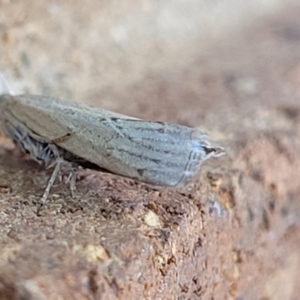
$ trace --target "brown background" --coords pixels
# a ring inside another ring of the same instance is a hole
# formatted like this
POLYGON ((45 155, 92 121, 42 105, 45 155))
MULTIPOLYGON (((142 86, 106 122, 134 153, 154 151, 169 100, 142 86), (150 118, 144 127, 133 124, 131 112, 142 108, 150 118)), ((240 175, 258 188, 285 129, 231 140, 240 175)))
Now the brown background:
POLYGON ((195 1, 18 1, 0 0, 0 70, 17 93, 28 92, 54 96, 94 105, 144 119, 174 122, 204 129, 227 149, 227 157, 206 164, 195 185, 184 191, 158 189, 115 176, 82 170, 78 179, 78 198, 72 199, 64 183, 55 187, 41 216, 36 216, 36 204, 51 173, 18 153, 8 139, 1 137, 0 161, 0 299, 89 299, 233 299, 299 299, 300 187, 300 144, 299 140, 300 102, 300 6, 297 0, 239 1, 235 0, 195 1))

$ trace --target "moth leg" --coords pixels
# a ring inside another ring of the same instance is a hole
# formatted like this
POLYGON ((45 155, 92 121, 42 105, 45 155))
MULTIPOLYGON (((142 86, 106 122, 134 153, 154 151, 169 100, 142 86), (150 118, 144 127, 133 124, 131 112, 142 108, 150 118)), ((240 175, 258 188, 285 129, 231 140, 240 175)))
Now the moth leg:
POLYGON ((76 178, 77 174, 78 166, 76 163, 72 163, 71 170, 68 177, 66 181, 66 184, 70 183, 71 196, 74 197, 76 196, 76 178))
POLYGON ((72 166, 72 168, 69 176, 70 186, 71 193, 72 197, 75 197, 76 193, 76 179, 77 175, 78 165, 73 163, 72 166))
POLYGON ((41 206, 45 203, 49 195, 51 189, 57 177, 60 172, 61 165, 63 162, 62 158, 57 160, 52 165, 51 163, 52 167, 55 163, 55 167, 53 172, 49 180, 46 188, 42 197, 40 201, 41 206))
POLYGON ((63 180, 63 175, 60 169, 58 175, 59 180, 60 184, 63 180))

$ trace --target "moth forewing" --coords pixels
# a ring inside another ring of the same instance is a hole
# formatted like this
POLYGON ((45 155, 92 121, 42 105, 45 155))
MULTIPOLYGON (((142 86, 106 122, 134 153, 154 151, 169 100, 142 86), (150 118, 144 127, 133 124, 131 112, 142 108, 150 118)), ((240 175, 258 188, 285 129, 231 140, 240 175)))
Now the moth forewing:
POLYGON ((144 121, 98 108, 93 108, 85 105, 39 96, 0 96, 0 104, 3 110, 15 118, 32 132, 52 142, 62 149, 80 158, 116 174, 137 179, 141 181, 157 185, 170 186, 182 186, 191 180, 198 172, 203 161, 214 156, 219 156, 223 149, 210 143, 206 135, 193 128, 173 124, 144 121))

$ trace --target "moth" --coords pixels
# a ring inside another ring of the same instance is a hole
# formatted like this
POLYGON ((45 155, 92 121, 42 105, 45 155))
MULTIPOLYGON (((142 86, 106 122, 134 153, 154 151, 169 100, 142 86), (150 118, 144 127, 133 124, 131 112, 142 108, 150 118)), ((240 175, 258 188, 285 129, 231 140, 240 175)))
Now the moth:
POLYGON ((202 164, 207 159, 224 155, 224 149, 210 142, 207 135, 196 129, 185 126, 160 122, 145 121, 103 109, 43 96, 1 94, 0 99, 0 119, 4 133, 13 140, 15 144, 39 163, 48 167, 53 167, 54 171, 42 196, 41 203, 45 202, 64 162, 69 162, 73 165, 70 177, 70 184, 71 192, 75 192, 76 171, 78 166, 111 173, 135 179, 139 181, 159 186, 182 187, 191 181, 198 174, 202 164))

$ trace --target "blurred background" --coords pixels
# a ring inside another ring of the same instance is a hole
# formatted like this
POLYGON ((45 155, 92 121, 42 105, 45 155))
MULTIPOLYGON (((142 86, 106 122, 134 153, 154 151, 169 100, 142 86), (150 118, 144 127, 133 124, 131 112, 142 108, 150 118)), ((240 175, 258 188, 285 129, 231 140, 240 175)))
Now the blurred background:
POLYGON ((256 109, 263 106, 298 105, 300 93, 300 6, 299 0, 256 0, 250 1, 228 0, 211 0, 129 1, 31 0, 24 1, 0 0, 0 69, 16 92, 43 94, 99 106, 122 113, 150 120, 168 121, 195 126, 221 121, 220 116, 231 113, 230 122, 234 122, 234 114, 248 114, 248 109, 256 109))

